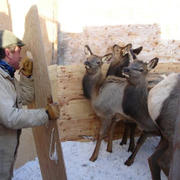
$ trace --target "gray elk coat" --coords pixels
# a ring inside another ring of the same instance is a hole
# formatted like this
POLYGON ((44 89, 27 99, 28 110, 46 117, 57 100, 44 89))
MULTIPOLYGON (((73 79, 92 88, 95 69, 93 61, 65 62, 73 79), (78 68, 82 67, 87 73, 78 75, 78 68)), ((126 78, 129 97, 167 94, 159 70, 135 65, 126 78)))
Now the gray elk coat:
POLYGON ((13 173, 13 167, 17 152, 21 130, 23 128, 38 126, 45 124, 48 120, 48 116, 44 109, 33 109, 35 110, 22 109, 22 105, 25 105, 31 102, 34 98, 33 78, 27 78, 21 74, 19 83, 15 78, 11 78, 9 74, 0 68, 0 180, 11 180, 13 173))

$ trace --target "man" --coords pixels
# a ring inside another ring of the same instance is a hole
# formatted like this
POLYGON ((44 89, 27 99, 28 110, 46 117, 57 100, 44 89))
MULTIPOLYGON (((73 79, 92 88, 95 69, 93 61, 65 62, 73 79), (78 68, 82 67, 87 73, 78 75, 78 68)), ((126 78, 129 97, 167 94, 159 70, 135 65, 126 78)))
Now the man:
POLYGON ((22 109, 22 105, 25 105, 31 102, 34 98, 34 93, 32 71, 32 62, 26 57, 21 63, 21 68, 20 65, 21 57, 20 55, 21 49, 25 44, 19 39, 11 32, 6 30, 0 30, 0 180, 11 180, 13 173, 13 167, 17 152, 21 130, 23 128, 38 126, 42 125, 48 122, 48 120, 56 120, 59 116, 59 106, 55 103, 47 105, 47 108, 37 109, 22 109), (17 81, 14 76, 15 71, 20 69, 20 82, 17 81))

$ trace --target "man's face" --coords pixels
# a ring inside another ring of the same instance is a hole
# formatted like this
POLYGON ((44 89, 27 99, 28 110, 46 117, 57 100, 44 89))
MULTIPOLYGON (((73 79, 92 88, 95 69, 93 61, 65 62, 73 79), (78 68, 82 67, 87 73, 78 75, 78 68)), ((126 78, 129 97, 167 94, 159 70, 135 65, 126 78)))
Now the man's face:
POLYGON ((21 58, 20 51, 21 53, 21 48, 17 46, 16 47, 14 52, 9 51, 9 49, 6 49, 6 53, 7 59, 8 64, 14 68, 16 70, 20 69, 19 68, 19 66, 22 56, 21 58))

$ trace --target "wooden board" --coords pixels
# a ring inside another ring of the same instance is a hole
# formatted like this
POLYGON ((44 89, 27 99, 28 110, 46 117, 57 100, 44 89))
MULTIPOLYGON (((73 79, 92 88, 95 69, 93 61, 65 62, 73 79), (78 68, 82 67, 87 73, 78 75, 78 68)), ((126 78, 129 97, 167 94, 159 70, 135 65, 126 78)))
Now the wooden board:
MULTIPOLYGON (((34 67, 33 72, 35 83, 35 104, 36 108, 46 107, 47 102, 47 98, 51 96, 51 88, 48 73, 46 62, 46 57, 44 52, 44 48, 40 26, 38 11, 36 6, 32 6, 27 15, 25 21, 25 32, 23 40, 26 44, 27 49, 30 50, 33 56, 34 63, 34 67)), ((62 151, 56 121, 51 121, 47 126, 43 126, 35 128, 33 128, 33 133, 34 137, 41 170, 42 176, 44 180, 67 180, 65 169, 62 151), (56 147, 58 158, 58 162, 50 160, 49 154, 51 135, 53 128, 54 130, 54 136, 52 145, 54 152, 54 146, 56 142, 56 147)))
MULTIPOLYGON (((61 109, 60 119, 58 120, 58 124, 60 135, 61 141, 73 141, 71 140, 80 141, 87 141, 95 139, 99 130, 100 122, 98 118, 93 111, 90 104, 89 100, 85 99, 83 95, 82 86, 81 81, 82 83, 82 78, 85 72, 84 66, 80 64, 75 65, 63 66, 50 66, 49 69, 50 75, 54 76, 57 69, 57 79, 52 82, 57 84, 56 90, 54 90, 57 94, 58 101, 62 103, 63 101, 63 106, 61 109)), ((180 63, 159 63, 153 72, 160 73, 176 72, 180 72, 180 63)), ((124 125, 121 121, 117 126, 115 132, 114 139, 120 138, 122 135, 124 125)), ((103 67, 104 75, 108 67, 107 63, 103 67)))
POLYGON ((12 28, 12 24, 11 15, 8 2, 7 0, 1 0, 0 9, 0 27, 1 31, 3 29, 10 30, 11 32, 12 28))

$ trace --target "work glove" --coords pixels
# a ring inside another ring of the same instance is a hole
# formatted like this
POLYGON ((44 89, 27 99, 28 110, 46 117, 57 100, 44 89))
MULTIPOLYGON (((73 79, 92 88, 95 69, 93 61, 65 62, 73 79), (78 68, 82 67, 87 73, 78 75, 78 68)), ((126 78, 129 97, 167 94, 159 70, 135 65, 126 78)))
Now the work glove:
POLYGON ((20 72, 27 77, 31 77, 33 69, 33 61, 27 57, 25 57, 25 58, 21 60, 19 74, 20 72))
POLYGON ((60 114, 59 110, 59 106, 58 103, 48 103, 46 107, 46 113, 48 114, 49 120, 57 120, 59 117, 59 112, 60 114))

